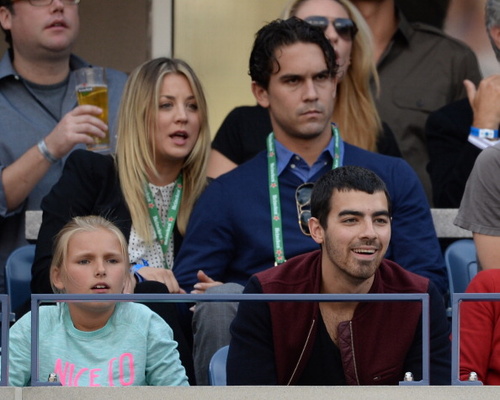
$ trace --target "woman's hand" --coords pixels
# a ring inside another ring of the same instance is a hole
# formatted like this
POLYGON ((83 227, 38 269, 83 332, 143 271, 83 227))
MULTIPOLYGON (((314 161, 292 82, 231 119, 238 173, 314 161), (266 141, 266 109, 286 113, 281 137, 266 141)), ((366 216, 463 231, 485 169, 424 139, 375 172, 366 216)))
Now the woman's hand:
POLYGON ((170 293, 179 293, 184 294, 186 293, 179 285, 172 271, 163 268, 145 267, 141 267, 137 272, 143 277, 147 280, 160 282, 166 285, 170 293))

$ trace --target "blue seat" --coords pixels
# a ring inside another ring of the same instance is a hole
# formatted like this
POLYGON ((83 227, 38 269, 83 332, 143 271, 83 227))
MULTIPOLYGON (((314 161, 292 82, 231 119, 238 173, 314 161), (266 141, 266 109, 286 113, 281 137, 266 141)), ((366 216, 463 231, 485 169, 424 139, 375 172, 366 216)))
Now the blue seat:
POLYGON ((230 346, 224 346, 216 351, 212 357, 209 366, 208 374, 209 384, 212 386, 226 386, 227 383, 226 378, 226 363, 229 347, 230 346))
POLYGON ((477 254, 473 239, 461 239, 450 244, 445 251, 445 261, 447 269, 449 281, 450 293, 464 293, 469 283, 478 271, 477 254))
POLYGON ((15 311, 31 298, 31 290, 30 286, 31 278, 31 268, 34 258, 36 245, 31 244, 20 247, 13 251, 8 258, 6 264, 6 289, 10 299, 11 305, 11 311, 15 311))

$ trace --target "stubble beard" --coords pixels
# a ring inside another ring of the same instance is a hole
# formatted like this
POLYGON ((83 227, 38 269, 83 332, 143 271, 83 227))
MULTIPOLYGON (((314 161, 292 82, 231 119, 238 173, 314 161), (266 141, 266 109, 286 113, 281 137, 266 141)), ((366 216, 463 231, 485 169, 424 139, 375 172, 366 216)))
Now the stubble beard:
POLYGON ((331 263, 346 276, 348 280, 352 282, 356 286, 371 278, 375 273, 381 261, 377 258, 373 260, 358 260, 353 257, 349 257, 350 253, 344 260, 339 260, 336 256, 337 252, 334 245, 333 247, 328 239, 325 242, 325 251, 327 252, 327 256, 331 263))

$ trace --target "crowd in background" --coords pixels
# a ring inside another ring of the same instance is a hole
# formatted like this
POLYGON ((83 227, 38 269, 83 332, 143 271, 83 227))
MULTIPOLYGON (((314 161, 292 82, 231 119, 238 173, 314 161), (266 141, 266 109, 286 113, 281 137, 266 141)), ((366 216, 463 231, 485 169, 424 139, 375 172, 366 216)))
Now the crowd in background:
MULTIPOLYGON (((109 123, 100 120, 100 107, 76 104, 75 70, 96 67, 71 52, 79 32, 79 0, 0 0, 0 21, 9 49, 0 61, 0 293, 5 291, 5 262, 13 250, 27 243, 24 232, 25 210, 43 210, 32 270, 31 293, 109 294, 120 293, 428 293, 431 299, 431 384, 450 384, 450 332, 445 310, 449 287, 445 263, 430 212, 431 207, 459 209, 455 224, 473 232, 481 269, 468 291, 497 292, 500 227, 499 180, 500 74, 482 78, 477 56, 467 45, 441 31, 450 1, 370 0, 293 0, 284 5, 283 14, 257 31, 248 64, 256 105, 236 105, 211 139, 207 103, 201 81, 186 60, 162 57, 141 63, 130 75, 107 68, 109 123), (85 149, 109 133, 111 148, 101 153, 85 149)), ((51 305, 41 315, 42 330, 55 330, 61 344, 55 349, 43 341, 42 373, 56 373, 65 385, 207 385, 209 363, 216 350, 229 344, 228 384, 301 384, 306 385, 397 384, 408 370, 421 378, 421 311, 418 307, 325 303, 302 306, 205 302, 195 304, 149 303, 142 305, 91 302, 51 305)), ((500 384, 500 362, 493 356, 499 331, 496 304, 482 303, 463 306, 461 379, 475 372, 485 384, 500 384)), ((11 327, 10 385, 30 385, 30 318, 27 305, 16 312, 21 318, 11 327)), ((485 28, 498 61, 500 52, 500 0, 486 0, 485 28)))

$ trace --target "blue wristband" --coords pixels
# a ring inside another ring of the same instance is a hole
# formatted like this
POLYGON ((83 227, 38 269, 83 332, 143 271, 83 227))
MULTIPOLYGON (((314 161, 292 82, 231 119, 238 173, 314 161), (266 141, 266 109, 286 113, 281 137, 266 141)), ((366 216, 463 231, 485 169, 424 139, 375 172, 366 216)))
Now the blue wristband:
POLYGON ((490 129, 482 129, 474 127, 471 126, 470 131, 470 135, 481 138, 494 139, 498 139, 499 135, 499 131, 498 130, 490 129))
POLYGON ((144 267, 144 265, 142 264, 135 264, 131 267, 130 268, 130 272, 134 273, 134 274, 138 272, 140 269, 144 267))
POLYGON ((130 272, 133 273, 133 274, 136 279, 138 284, 139 283, 144 282, 146 279, 141 275, 140 275, 138 271, 143 267, 146 265, 140 264, 135 264, 130 268, 130 272))

